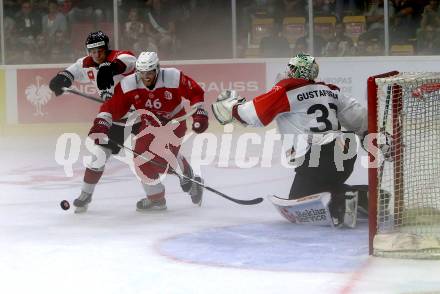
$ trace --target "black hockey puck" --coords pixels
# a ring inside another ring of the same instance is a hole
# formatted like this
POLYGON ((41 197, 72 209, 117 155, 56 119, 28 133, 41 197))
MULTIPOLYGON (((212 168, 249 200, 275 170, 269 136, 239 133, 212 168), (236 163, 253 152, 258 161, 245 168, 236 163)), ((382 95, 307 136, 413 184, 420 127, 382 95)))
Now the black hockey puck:
POLYGON ((62 200, 60 203, 61 208, 64 210, 68 210, 70 207, 70 203, 66 200, 62 200))

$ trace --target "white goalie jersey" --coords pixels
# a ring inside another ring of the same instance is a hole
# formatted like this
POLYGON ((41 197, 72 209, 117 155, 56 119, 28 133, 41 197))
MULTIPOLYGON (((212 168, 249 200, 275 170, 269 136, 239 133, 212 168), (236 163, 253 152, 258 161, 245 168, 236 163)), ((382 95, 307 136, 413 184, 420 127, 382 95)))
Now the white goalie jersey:
POLYGON ((343 135, 342 127, 361 136, 367 130, 368 122, 366 109, 357 101, 342 94, 337 86, 301 79, 290 78, 279 81, 268 93, 259 96, 237 107, 237 113, 243 122, 251 126, 258 127, 265 126, 275 120, 282 135, 290 135, 295 153, 294 158, 302 156, 306 153, 312 144, 324 145, 343 135))

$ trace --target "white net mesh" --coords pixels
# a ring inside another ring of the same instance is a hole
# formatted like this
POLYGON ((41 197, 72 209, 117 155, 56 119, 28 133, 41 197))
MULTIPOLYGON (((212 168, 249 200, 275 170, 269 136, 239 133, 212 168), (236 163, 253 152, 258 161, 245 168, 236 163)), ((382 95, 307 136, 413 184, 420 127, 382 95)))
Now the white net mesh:
POLYGON ((378 105, 377 116, 378 132, 391 135, 391 143, 390 157, 378 170, 377 233, 374 238, 373 247, 373 254, 379 256, 410 258, 440 258, 440 73, 403 73, 389 78, 375 79, 378 87, 378 105))

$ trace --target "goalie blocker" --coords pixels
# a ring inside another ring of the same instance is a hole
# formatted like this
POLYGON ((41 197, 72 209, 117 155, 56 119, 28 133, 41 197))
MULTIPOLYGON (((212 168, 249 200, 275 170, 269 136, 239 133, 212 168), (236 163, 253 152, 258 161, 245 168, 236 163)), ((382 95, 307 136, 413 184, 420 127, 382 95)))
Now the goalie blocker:
POLYGON ((317 225, 337 227, 341 227, 345 226, 351 228, 355 228, 357 221, 357 210, 358 202, 357 193, 347 193, 345 199, 345 209, 342 210, 340 215, 332 215, 330 212, 331 195, 328 191, 322 193, 316 194, 292 200, 280 198, 276 196, 268 196, 269 199, 281 215, 291 222, 299 224, 317 225))

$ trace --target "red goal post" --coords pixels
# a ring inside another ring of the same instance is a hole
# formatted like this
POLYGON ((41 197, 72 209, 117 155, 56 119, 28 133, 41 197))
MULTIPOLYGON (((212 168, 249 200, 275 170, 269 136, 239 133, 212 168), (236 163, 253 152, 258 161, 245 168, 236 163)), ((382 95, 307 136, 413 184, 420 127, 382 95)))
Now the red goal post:
MULTIPOLYGON (((379 166, 369 168, 369 244, 370 254, 378 256, 404 258, 440 258, 440 73, 401 73, 394 71, 370 77, 367 84, 368 104, 369 134, 388 135, 391 139, 390 157, 380 161, 379 166)), ((370 162, 381 157, 376 148, 370 148, 370 162)), ((373 144, 377 145, 377 140, 373 140, 373 144)))

